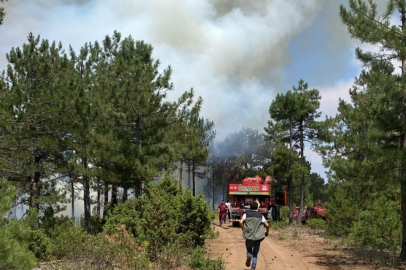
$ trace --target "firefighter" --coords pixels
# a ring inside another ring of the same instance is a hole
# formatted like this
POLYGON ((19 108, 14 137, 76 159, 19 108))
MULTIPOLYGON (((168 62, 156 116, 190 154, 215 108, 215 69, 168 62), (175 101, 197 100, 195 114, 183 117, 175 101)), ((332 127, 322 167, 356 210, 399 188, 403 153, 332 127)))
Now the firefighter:
POLYGON ((258 206, 257 202, 253 201, 250 205, 251 209, 246 211, 240 221, 240 227, 242 228, 246 246, 247 254, 246 266, 248 267, 251 265, 251 270, 255 270, 257 263, 257 257, 259 252, 260 246, 261 241, 268 235, 269 231, 269 225, 263 215, 258 212, 258 206), (264 226, 266 229, 265 231, 264 226), (251 264, 252 259, 252 266, 251 264))

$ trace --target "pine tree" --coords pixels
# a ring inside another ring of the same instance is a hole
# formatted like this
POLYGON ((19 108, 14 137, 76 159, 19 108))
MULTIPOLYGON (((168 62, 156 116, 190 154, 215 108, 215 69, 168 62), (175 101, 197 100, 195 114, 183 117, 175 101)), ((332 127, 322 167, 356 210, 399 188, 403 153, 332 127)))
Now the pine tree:
POLYGON ((172 166, 179 156, 173 144, 179 139, 173 136, 172 127, 186 120, 188 116, 199 111, 202 102, 200 98, 193 104, 194 91, 184 92, 177 101, 173 102, 166 101, 167 93, 174 89, 170 79, 172 71, 170 66, 161 73, 158 71, 160 63, 152 58, 153 47, 143 42, 136 42, 130 37, 121 40, 121 35, 117 32, 111 37, 106 37, 103 43, 101 56, 104 61, 97 68, 98 72, 106 72, 98 85, 102 94, 100 104, 103 109, 101 117, 104 128, 99 126, 100 136, 98 140, 104 143, 103 163, 110 167, 111 177, 116 179, 115 183, 126 188, 134 188, 136 196, 140 195, 142 191, 142 186, 162 171, 166 170, 172 166))
POLYGON ((189 164, 191 165, 192 181, 192 192, 193 196, 196 196, 196 177, 198 166, 206 162, 206 160, 209 154, 209 145, 213 140, 215 136, 215 131, 213 130, 214 124, 213 122, 198 116, 199 115, 192 115, 186 123, 186 128, 184 129, 186 137, 184 142, 186 151, 183 155, 183 159, 189 164))
POLYGON ((324 180, 319 174, 315 173, 311 173, 310 176, 310 190, 312 194, 312 199, 313 203, 318 202, 324 202, 328 201, 328 193, 327 195, 328 184, 326 184, 324 180))
MULTIPOLYGON (((0 7, 0 25, 2 25, 4 21, 4 19, 6 15, 5 9, 4 7, 0 7)), ((4 3, 5 2, 9 0, 0 0, 0 3, 4 3)))
POLYGON ((330 153, 328 161, 338 181, 348 188, 357 188, 352 194, 374 198, 383 193, 389 199, 396 199, 396 185, 400 186, 401 210, 403 230, 401 258, 406 260, 406 161, 405 157, 406 149, 406 94, 405 90, 406 54, 406 0, 392 0, 388 2, 386 11, 380 16, 377 12, 377 6, 371 1, 349 0, 349 9, 340 6, 340 15, 351 36, 358 39, 362 42, 378 46, 381 49, 377 52, 364 52, 361 48, 356 49, 357 58, 361 60, 366 67, 357 79, 353 88, 350 92, 353 104, 348 104, 342 101, 339 106, 339 115, 336 120, 334 146, 329 149, 330 153), (400 16, 401 26, 390 25, 390 16, 397 12, 400 16), (396 72, 391 61, 396 60, 401 63, 400 74, 396 72), (394 181, 381 181, 385 179, 391 179, 394 181))
MULTIPOLYGON (((300 214, 304 210, 306 165, 304 153, 304 141, 315 144, 317 139, 317 125, 315 120, 322 114, 318 111, 320 104, 320 97, 318 89, 308 89, 308 84, 301 79, 297 87, 293 87, 293 91, 289 91, 284 94, 278 94, 274 101, 271 103, 269 111, 271 119, 268 123, 268 127, 264 129, 266 130, 268 139, 275 141, 275 143, 280 145, 287 144, 292 152, 298 152, 300 157, 300 163, 303 168, 301 176, 300 187, 300 214)), ((293 199, 293 178, 290 174, 289 184, 290 204, 290 216, 292 216, 294 211, 292 203, 293 199)))
MULTIPOLYGON (((56 202, 63 200, 64 196, 55 187, 57 181, 65 166, 63 152, 66 148, 66 143, 63 139, 67 130, 61 117, 69 109, 70 101, 66 99, 66 72, 69 68, 69 62, 63 51, 61 44, 51 43, 29 34, 28 43, 19 48, 13 48, 7 56, 9 64, 6 72, 2 74, 0 88, 0 122, 2 134, 0 141, 0 147, 2 163, 2 175, 9 180, 19 183, 20 191, 28 195, 26 202, 30 208, 35 208, 39 211, 52 204, 57 208, 56 202)), ((54 209, 55 212, 60 209, 54 209)))
POLYGON ((72 66, 69 75, 69 91, 68 95, 74 109, 66 113, 66 124, 69 128, 69 134, 65 137, 69 144, 69 150, 66 154, 69 164, 69 170, 71 174, 72 180, 78 180, 83 186, 84 214, 84 225, 86 231, 90 234, 91 228, 91 181, 95 174, 96 162, 94 136, 96 129, 95 123, 97 122, 100 108, 97 105, 98 92, 96 87, 98 74, 94 72, 99 50, 93 48, 92 44, 85 44, 80 50, 79 54, 75 53, 71 47, 70 52, 70 62, 72 66))

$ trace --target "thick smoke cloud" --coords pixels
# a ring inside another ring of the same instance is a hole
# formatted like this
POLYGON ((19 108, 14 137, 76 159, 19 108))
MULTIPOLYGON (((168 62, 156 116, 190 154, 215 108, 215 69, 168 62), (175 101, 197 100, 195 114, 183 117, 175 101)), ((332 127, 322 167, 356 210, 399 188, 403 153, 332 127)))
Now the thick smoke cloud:
POLYGON ((176 90, 170 97, 174 98, 192 86, 197 94, 204 99, 203 115, 214 121, 220 138, 245 126, 261 130, 266 125, 268 107, 276 92, 282 90, 279 86, 284 79, 282 71, 289 59, 288 46, 291 40, 302 30, 311 25, 316 14, 324 4, 323 0, 298 1, 294 0, 262 0, 254 1, 232 0, 204 0, 186 1, 180 0, 150 1, 50 0, 16 0, 8 3, 6 7, 8 12, 4 27, 0 27, 0 69, 5 67, 4 55, 14 46, 21 46, 29 31, 51 40, 61 41, 66 47, 70 44, 77 49, 87 41, 101 40, 105 35, 117 30, 126 36, 131 35, 138 40, 144 40, 155 47, 155 57, 160 59, 164 66, 171 65, 174 71, 173 78, 176 90))

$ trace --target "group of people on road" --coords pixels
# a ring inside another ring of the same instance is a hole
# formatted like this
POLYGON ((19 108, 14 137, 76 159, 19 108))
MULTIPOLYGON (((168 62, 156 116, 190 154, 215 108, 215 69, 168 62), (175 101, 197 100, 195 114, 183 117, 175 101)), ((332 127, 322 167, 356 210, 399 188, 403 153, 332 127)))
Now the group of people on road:
MULTIPOLYGON (((269 230, 269 225, 267 221, 263 215, 258 212, 259 204, 257 200, 251 202, 249 211, 248 208, 243 215, 240 221, 240 226, 243 231, 243 237, 245 240, 245 244, 247 253, 246 266, 249 267, 251 266, 251 270, 255 270, 257 265, 257 258, 259 251, 261 242, 268 236, 269 230)), ((230 205, 228 199, 226 204, 223 199, 218 208, 220 224, 220 227, 224 221, 225 222, 227 213, 229 213, 229 221, 230 219, 230 205)))

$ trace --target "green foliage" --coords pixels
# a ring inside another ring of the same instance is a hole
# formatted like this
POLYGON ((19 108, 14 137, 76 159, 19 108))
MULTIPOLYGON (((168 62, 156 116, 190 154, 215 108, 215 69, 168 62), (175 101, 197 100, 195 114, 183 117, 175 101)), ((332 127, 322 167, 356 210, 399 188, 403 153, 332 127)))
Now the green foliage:
MULTIPOLYGON (((331 196, 328 207, 328 214, 331 218, 328 227, 328 231, 341 234, 351 234, 354 238, 376 249, 395 251, 396 242, 402 247, 401 258, 406 260, 406 235, 403 235, 403 241, 398 241, 397 227, 400 220, 405 220, 406 210, 400 211, 402 218, 396 216, 393 204, 406 200, 406 130, 405 77, 406 73, 404 68, 397 72, 393 63, 399 61, 405 68, 405 44, 404 33, 406 18, 406 1, 389 1, 386 9, 382 14, 378 14, 377 6, 373 1, 349 0, 349 7, 340 6, 340 15, 351 36, 364 43, 379 47, 378 51, 370 52, 356 49, 356 55, 366 68, 360 74, 350 92, 351 102, 340 101, 337 116, 326 120, 326 141, 332 144, 318 148, 324 155, 324 162, 331 168, 329 187, 331 196), (395 13, 401 16, 400 25, 391 24, 395 13), (391 225, 385 224, 382 207, 388 211, 387 219, 392 221, 391 225), (381 206, 375 205, 377 201, 382 202, 381 206), (391 240, 385 240, 391 235, 391 240), (387 202, 381 198, 386 197, 387 202)), ((405 222, 401 226, 406 227, 405 222)))
POLYGON ((211 229, 207 232, 209 233, 206 233, 206 238, 209 239, 217 239, 219 236, 219 232, 217 231, 215 231, 211 229))
POLYGON ((321 178, 319 174, 315 173, 311 173, 310 176, 310 185, 309 189, 312 194, 312 203, 321 202, 325 202, 329 200, 329 197, 327 192, 328 188, 328 184, 326 184, 323 178, 321 178))
MULTIPOLYGON (((173 90, 170 67, 161 69, 159 60, 153 59, 153 47, 141 41, 136 41, 130 37, 122 38, 120 33, 116 32, 111 36, 106 36, 102 43, 87 43, 76 53, 72 48, 64 49, 62 43, 44 41, 30 33, 26 44, 12 49, 7 56, 8 69, 0 74, 0 128, 2 136, 0 143, 1 169, 5 177, 17 183, 30 208, 35 208, 47 218, 43 223, 53 222, 53 215, 62 210, 59 206, 66 202, 66 189, 57 189, 56 182, 67 175, 73 187, 78 183, 84 186, 84 223, 86 231, 94 233, 100 231, 100 223, 92 222, 90 214, 91 201, 90 194, 95 181, 100 192, 100 185, 129 188, 135 188, 137 197, 141 192, 142 184, 147 184, 156 175, 171 168, 181 158, 192 158, 185 155, 185 148, 196 162, 204 161, 207 156, 209 142, 214 135, 213 122, 200 118, 201 97, 196 100, 192 90, 184 93, 175 101, 167 101, 167 93, 173 90)), ((45 227, 53 226, 47 223, 45 227)))
POLYGON ((307 226, 313 229, 325 229, 326 227, 326 221, 320 218, 312 218, 307 220, 306 223, 307 226))
POLYGON ((270 119, 268 122, 268 127, 265 127, 266 134, 266 138, 271 141, 276 145, 278 150, 274 153, 273 165, 270 169, 278 179, 282 178, 289 186, 289 204, 292 214, 294 210, 294 197, 298 198, 300 209, 303 210, 305 204, 310 201, 309 185, 310 163, 306 162, 304 154, 304 141, 310 142, 313 146, 319 142, 318 134, 320 127, 316 120, 322 114, 318 110, 320 106, 320 100, 321 98, 317 89, 308 89, 308 85, 304 80, 300 80, 297 87, 294 86, 292 91, 290 90, 283 94, 278 94, 271 104, 269 109, 270 119), (276 161, 279 155, 279 160, 283 156, 287 157, 280 166, 276 161))
POLYGON ((108 234, 112 234, 116 231, 118 226, 123 224, 130 233, 135 237, 139 237, 142 233, 140 221, 140 217, 142 216, 143 208, 142 209, 143 201, 143 197, 138 199, 133 199, 129 200, 124 203, 119 203, 114 209, 112 213, 109 213, 106 219, 106 222, 103 228, 104 232, 108 234))
POLYGON ((193 269, 204 270, 223 270, 224 268, 224 263, 222 259, 220 258, 215 259, 217 260, 212 260, 208 258, 205 257, 204 249, 199 246, 192 250, 191 258, 189 262, 189 264, 193 269))
POLYGON ((389 200, 383 196, 372 203, 371 208, 360 212, 358 220, 354 224, 350 236, 358 245, 365 245, 377 250, 394 253, 400 250, 400 245, 402 233, 402 229, 399 205, 394 202, 389 200))
POLYGON ((289 207, 287 206, 281 206, 280 209, 280 213, 281 221, 286 222, 289 220, 289 207))
POLYGON ((358 216, 361 209, 365 207, 356 200, 360 197, 354 195, 357 194, 354 189, 352 189, 353 185, 347 186, 345 183, 341 184, 331 182, 329 188, 331 191, 331 196, 329 202, 327 206, 327 214, 332 220, 327 222, 327 227, 326 229, 327 233, 334 235, 346 235, 350 232, 351 228, 358 216), (354 207, 355 204, 358 207, 354 207))
MULTIPOLYGON (((5 17, 6 15, 6 13, 4 7, 0 7, 0 25, 2 25, 5 17)), ((1 3, 5 3, 3 2, 7 1, 9 0, 0 0, 1 3)))
POLYGON ((2 134, 0 155, 4 157, 2 164, 4 176, 13 181, 18 182, 18 186, 22 193, 29 196, 28 203, 31 208, 36 208, 38 212, 52 204, 56 213, 58 209, 57 202, 62 202, 65 195, 56 188, 56 174, 64 172, 62 151, 66 150, 63 138, 67 130, 62 119, 66 112, 69 101, 66 96, 68 71, 70 64, 68 60, 64 55, 64 51, 61 44, 53 43, 39 38, 30 33, 26 44, 23 44, 21 48, 13 48, 7 56, 8 64, 7 72, 0 74, 1 81, 7 81, 8 83, 0 83, 0 127, 2 134))
POLYGON ((31 270, 36 264, 36 260, 34 254, 28 249, 29 245, 29 236, 31 231, 32 221, 30 217, 24 220, 12 220, 7 218, 7 214, 12 208, 12 202, 16 192, 14 187, 5 180, 0 179, 0 255, 0 269, 20 270, 31 270))
POLYGON ((86 234, 80 227, 74 227, 70 221, 67 221, 55 227, 50 231, 49 236, 52 242, 52 251, 50 255, 58 259, 71 259, 75 257, 79 253, 84 251, 86 242, 90 239, 86 234))
POLYGON ((284 228, 288 225, 286 221, 284 221, 274 222, 269 220, 268 223, 269 221, 270 228, 274 229, 275 230, 283 229, 284 228))
POLYGON ((217 210, 213 210, 211 211, 210 212, 210 219, 213 220, 217 220, 218 219, 218 215, 219 215, 217 210))
POLYGON ((170 243, 177 243, 183 246, 192 246, 203 245, 205 240, 205 236, 210 230, 210 224, 211 220, 209 208, 202 194, 195 197, 191 195, 190 191, 179 188, 172 178, 168 176, 156 184, 151 185, 142 197, 130 200, 117 206, 111 214, 106 218, 105 233, 114 234, 121 225, 125 225, 126 229, 135 237, 138 244, 147 243, 147 247, 150 257, 154 258, 170 243))
POLYGON ((37 258, 41 260, 44 260, 49 258, 50 254, 52 254, 52 242, 42 230, 32 230, 30 234, 29 243, 28 247, 30 251, 34 253, 37 258))

